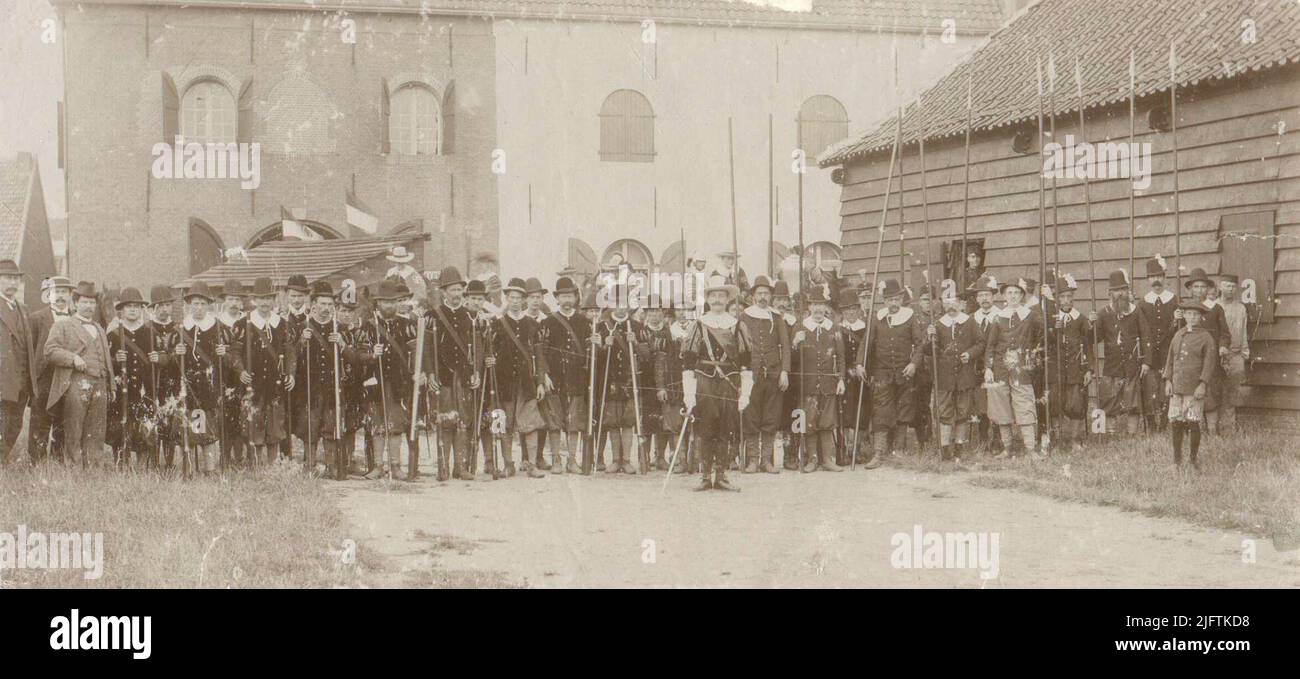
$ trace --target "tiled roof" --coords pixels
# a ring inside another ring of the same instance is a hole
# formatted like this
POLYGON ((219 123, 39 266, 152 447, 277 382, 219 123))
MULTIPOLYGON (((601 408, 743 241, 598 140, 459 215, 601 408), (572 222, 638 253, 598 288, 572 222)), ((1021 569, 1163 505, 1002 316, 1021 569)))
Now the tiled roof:
POLYGON ((355 265, 387 253, 391 247, 430 239, 430 233, 407 233, 398 235, 312 241, 269 241, 247 251, 242 255, 229 256, 228 261, 173 286, 179 288, 187 288, 200 281, 213 285, 222 285, 226 280, 237 279, 246 284, 251 284, 257 277, 270 277, 274 285, 283 286, 291 275, 302 274, 311 282, 321 280, 355 265))
POLYGON ((36 166, 30 154, 20 153, 14 158, 0 159, 0 259, 18 259, 22 238, 22 232, 25 227, 24 219, 33 177, 36 166))
MULTIPOLYGON (((1168 90, 1170 77, 1170 44, 1175 46, 1179 87, 1300 61, 1300 3, 1265 0, 1039 0, 986 40, 921 97, 926 139, 964 134, 968 86, 973 93, 973 128, 977 130, 1011 125, 1038 116, 1037 62, 1042 61, 1046 89, 1049 54, 1055 64, 1057 116, 1079 109, 1073 65, 1079 60, 1085 109, 1123 101, 1128 98, 1130 50, 1136 61, 1136 91, 1137 97, 1168 90), (1244 40, 1253 25, 1255 41, 1244 40)), ((871 133, 835 144, 818 159, 821 166, 835 165, 892 145, 896 116, 891 116, 871 133)), ((903 143, 915 142, 923 125, 914 102, 909 102, 904 112, 903 143)))
MULTIPOLYGON (((640 21, 644 19, 713 24, 766 25, 815 28, 848 28, 860 30, 888 30, 892 29, 941 31, 943 19, 954 18, 960 32, 987 33, 996 29, 1003 21, 998 0, 810 0, 811 11, 790 11, 773 7, 758 0, 332 0, 314 0, 309 7, 323 10, 384 11, 425 11, 434 14, 452 14, 504 18, 523 18, 640 21)), ((54 0, 55 4, 115 4, 258 7, 299 10, 309 9, 301 0, 54 0)))

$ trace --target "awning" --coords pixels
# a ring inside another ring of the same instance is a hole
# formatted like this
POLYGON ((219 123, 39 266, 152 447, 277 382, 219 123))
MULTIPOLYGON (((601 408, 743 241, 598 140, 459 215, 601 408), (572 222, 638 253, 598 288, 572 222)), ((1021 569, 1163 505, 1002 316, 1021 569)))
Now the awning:
POLYGON ((219 286, 228 280, 236 279, 249 286, 258 277, 269 277, 275 286, 284 286, 291 275, 304 275, 310 283, 328 278, 376 258, 384 265, 375 267, 374 275, 365 277, 377 280, 382 277, 389 264, 382 259, 394 245, 405 245, 430 239, 430 234, 415 232, 396 235, 311 241, 269 241, 243 253, 227 254, 227 261, 172 286, 179 289, 188 288, 198 282, 219 286))

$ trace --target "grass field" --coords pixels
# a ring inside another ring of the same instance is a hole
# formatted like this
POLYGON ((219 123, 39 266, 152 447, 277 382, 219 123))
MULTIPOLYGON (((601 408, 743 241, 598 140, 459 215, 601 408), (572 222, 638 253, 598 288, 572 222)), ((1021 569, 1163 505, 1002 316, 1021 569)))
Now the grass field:
MULTIPOLYGON (((1174 467, 1169 436, 1156 434, 1090 442, 1088 447, 1074 453, 1054 453, 1045 461, 1032 462, 1024 458, 998 461, 985 456, 967 457, 973 472, 970 482, 981 486, 1019 489, 1061 499, 1114 506, 1148 515, 1176 517, 1211 527, 1241 530, 1273 539, 1279 550, 1300 548, 1300 449, 1293 434, 1279 431, 1246 430, 1231 436, 1203 437, 1201 449, 1202 472, 1194 472, 1186 461, 1180 471, 1174 467)), ((954 467, 941 464, 936 454, 922 456, 906 455, 890 458, 889 463, 904 468, 951 473, 954 467)))
POLYGON ((330 587, 359 585, 369 565, 363 550, 348 549, 348 525, 321 481, 310 480, 284 466, 265 470, 256 475, 237 473, 226 478, 185 481, 157 474, 74 470, 54 463, 35 467, 19 463, 0 470, 0 531, 15 534, 21 524, 27 531, 103 533, 103 574, 99 580, 85 580, 82 571, 22 569, 0 571, 3 586, 46 587, 330 587))

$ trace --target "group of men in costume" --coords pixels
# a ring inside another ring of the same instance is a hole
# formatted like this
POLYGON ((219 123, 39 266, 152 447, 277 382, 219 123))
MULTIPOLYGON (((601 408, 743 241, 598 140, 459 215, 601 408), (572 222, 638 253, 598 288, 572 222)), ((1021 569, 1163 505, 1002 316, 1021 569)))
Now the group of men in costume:
POLYGON ((173 467, 208 474, 291 459, 298 440, 305 470, 337 478, 419 476, 420 449, 432 452, 439 480, 577 473, 643 473, 655 469, 701 474, 700 489, 735 489, 726 472, 839 471, 851 464, 873 468, 914 441, 919 452, 936 432, 942 459, 959 461, 972 453, 1045 455, 1053 441, 1076 447, 1102 425, 1112 434, 1170 427, 1177 452, 1186 438, 1196 463, 1201 426, 1231 426, 1249 353, 1246 309, 1236 298, 1236 277, 1221 274, 1218 284, 1196 268, 1186 278, 1187 302, 1167 286, 1164 262, 1158 257, 1147 263, 1147 293, 1136 296, 1124 271, 1110 273, 1108 303, 1084 313, 1073 303, 1078 283, 1068 274, 1044 285, 1022 277, 1002 280, 983 272, 963 289, 907 290, 894 280, 840 290, 833 300, 824 286, 810 286, 797 302, 784 282, 757 276, 751 285, 738 273, 708 276, 690 309, 613 282, 596 295, 563 274, 548 291, 538 279, 510 279, 491 302, 482 280, 467 280, 449 266, 418 299, 400 278, 385 279, 357 298, 296 274, 279 287, 270 278, 227 282, 218 290, 197 282, 176 299, 168 287, 121 290, 108 325, 96 322, 101 297, 91 284, 47 279, 49 307, 29 314, 15 298, 17 266, 0 261, 0 359, 21 369, 5 371, 3 433, 6 459, 25 405, 32 405, 29 450, 34 462, 53 455, 77 464, 173 467))

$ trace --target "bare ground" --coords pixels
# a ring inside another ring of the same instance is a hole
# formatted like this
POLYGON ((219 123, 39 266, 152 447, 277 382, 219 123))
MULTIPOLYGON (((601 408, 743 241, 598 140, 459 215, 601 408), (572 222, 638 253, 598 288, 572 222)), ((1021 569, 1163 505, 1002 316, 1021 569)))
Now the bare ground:
POLYGON ((386 587, 1300 587, 1300 564, 1295 553, 1277 552, 1267 538, 1099 506, 1058 500, 1009 489, 976 486, 971 473, 932 473, 886 468, 868 472, 732 476, 743 492, 690 492, 696 478, 674 477, 661 496, 662 471, 648 476, 555 476, 543 479, 516 478, 493 482, 437 482, 427 477, 414 484, 358 481, 329 486, 354 528, 359 547, 384 566, 367 572, 368 585, 386 587), (985 580, 972 568, 932 569, 892 567, 893 535, 912 534, 918 524, 926 531, 997 533, 999 542, 998 576, 985 580), (1243 558, 1243 549, 1253 545, 1254 564, 1243 558))

